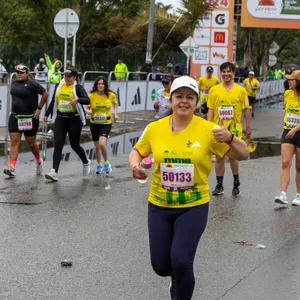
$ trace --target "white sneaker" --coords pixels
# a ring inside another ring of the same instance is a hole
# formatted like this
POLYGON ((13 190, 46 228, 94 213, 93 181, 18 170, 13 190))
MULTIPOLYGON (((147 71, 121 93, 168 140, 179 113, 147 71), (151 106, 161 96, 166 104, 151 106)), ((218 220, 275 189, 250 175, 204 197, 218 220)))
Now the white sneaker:
POLYGON ((88 163, 87 164, 83 164, 83 170, 82 174, 83 176, 87 176, 90 172, 91 161, 92 160, 88 159, 88 163))
POLYGON ((281 192, 281 193, 280 195, 275 197, 275 202, 281 204, 286 205, 284 204, 288 204, 288 202, 287 197, 285 193, 281 192))
POLYGON ((296 194, 295 198, 293 199, 292 204, 294 206, 300 206, 300 194, 296 194))
POLYGON ((44 160, 40 159, 40 163, 36 163, 36 173, 37 175, 41 175, 43 171, 43 161, 44 160))
POLYGON ((55 169, 51 169, 51 171, 49 173, 45 174, 45 178, 50 180, 53 181, 58 181, 57 173, 56 173, 55 169))

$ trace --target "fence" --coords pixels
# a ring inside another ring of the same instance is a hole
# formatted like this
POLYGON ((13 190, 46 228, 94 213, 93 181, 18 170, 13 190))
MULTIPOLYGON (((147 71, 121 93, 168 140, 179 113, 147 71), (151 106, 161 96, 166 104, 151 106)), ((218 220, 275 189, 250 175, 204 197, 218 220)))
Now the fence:
MULTIPOLYGON (((87 92, 88 94, 92 89, 94 80, 87 80, 90 75, 97 76, 102 75, 107 78, 111 89, 116 93, 118 101, 118 113, 125 113, 124 120, 123 122, 127 122, 126 117, 126 113, 131 112, 153 110, 153 102, 156 97, 156 91, 162 87, 160 80, 152 80, 152 76, 160 76, 164 74, 152 73, 148 74, 146 80, 139 80, 147 73, 133 72, 129 72, 124 81, 115 81, 114 72, 108 72, 88 71, 83 74, 81 83, 87 92)), ((0 84, 0 128, 6 128, 5 140, 8 138, 7 124, 10 111, 11 96, 10 95, 10 83, 13 79, 15 73, 12 73, 9 78, 9 84, 0 84)), ((283 94, 284 91, 283 80, 275 80, 271 81, 265 81, 261 82, 261 87, 258 91, 257 98, 259 100, 267 99, 276 95, 283 94)), ((44 106, 40 116, 40 121, 42 121, 46 109, 50 103, 55 89, 55 84, 46 82, 41 84, 49 93, 47 104, 44 106)), ((54 121, 55 115, 54 117, 48 119, 50 123, 54 121)))

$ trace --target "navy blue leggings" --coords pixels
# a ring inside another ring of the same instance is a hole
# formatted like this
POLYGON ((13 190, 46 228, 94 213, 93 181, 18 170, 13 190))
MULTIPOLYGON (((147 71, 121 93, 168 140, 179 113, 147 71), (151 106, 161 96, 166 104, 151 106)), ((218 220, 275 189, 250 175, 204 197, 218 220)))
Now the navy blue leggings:
POLYGON ((148 210, 148 224, 151 260, 152 266, 155 272, 161 276, 174 276, 175 280, 177 300, 188 300, 192 299, 195 283, 193 265, 196 252, 199 241, 206 227, 209 207, 208 203, 194 207, 178 209, 174 208, 163 208, 149 203, 148 210))

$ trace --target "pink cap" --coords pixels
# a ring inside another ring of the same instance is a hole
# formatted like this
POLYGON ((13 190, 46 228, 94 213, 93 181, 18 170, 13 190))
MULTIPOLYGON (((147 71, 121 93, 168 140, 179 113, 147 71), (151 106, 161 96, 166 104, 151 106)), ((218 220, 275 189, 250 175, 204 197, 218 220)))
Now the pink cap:
POLYGON ((147 157, 143 159, 142 162, 144 167, 146 168, 150 168, 152 165, 152 159, 148 157, 147 157))

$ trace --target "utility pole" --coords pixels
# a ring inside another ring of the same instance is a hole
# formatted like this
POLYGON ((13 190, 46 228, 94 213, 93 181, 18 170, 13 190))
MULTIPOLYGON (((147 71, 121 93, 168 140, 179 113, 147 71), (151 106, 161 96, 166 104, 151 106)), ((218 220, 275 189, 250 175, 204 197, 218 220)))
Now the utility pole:
POLYGON ((148 29, 147 44, 146 56, 146 60, 148 59, 152 59, 152 50, 153 42, 154 26, 155 8, 155 0, 151 0, 150 5, 150 12, 148 29))

